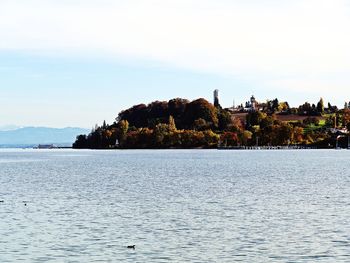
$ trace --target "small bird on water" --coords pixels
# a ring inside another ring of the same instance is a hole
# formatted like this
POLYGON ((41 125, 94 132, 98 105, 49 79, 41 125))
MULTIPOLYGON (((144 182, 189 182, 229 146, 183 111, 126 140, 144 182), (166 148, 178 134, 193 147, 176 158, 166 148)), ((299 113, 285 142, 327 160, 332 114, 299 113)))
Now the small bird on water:
POLYGON ((135 245, 131 245, 127 246, 128 249, 132 249, 135 250, 135 245))

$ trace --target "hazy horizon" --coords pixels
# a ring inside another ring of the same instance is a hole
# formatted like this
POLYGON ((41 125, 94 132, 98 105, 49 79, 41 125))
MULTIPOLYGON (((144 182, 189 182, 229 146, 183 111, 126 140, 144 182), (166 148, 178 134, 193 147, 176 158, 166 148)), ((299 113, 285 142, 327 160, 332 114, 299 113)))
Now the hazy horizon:
POLYGON ((78 127, 64 126, 60 127, 46 126, 35 126, 31 125, 27 126, 13 124, 9 124, 7 125, 0 125, 0 131, 12 131, 25 128, 41 128, 58 129, 76 128, 89 129, 91 129, 88 127, 78 127))
POLYGON ((106 121, 111 124, 119 112, 136 104, 182 97, 190 100, 202 97, 212 102, 213 89, 220 89, 220 103, 225 107, 246 102, 253 93, 259 101, 277 98, 281 101, 287 101, 295 107, 305 102, 316 103, 322 97, 326 101, 341 107, 350 99, 347 94, 350 83, 350 30, 348 26, 350 21, 350 6, 345 0, 267 1, 187 0, 171 1, 167 0, 133 1, 92 0, 84 1, 30 0, 25 2, 17 0, 5 0, 0 3, 0 94, 1 113, 0 126, 13 124, 23 126, 70 127, 91 127, 106 121))

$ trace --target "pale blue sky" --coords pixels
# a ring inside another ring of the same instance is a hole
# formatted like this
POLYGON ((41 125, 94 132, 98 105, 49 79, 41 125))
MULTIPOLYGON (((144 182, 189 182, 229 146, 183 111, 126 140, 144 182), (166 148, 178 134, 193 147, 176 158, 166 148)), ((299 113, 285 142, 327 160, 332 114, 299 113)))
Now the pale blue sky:
POLYGON ((10 124, 60 127, 69 126, 90 127, 103 121, 112 122, 119 111, 138 103, 148 103, 154 100, 168 100, 175 97, 192 99, 203 97, 212 100, 212 91, 219 88, 222 106, 230 106, 234 98, 237 103, 245 102, 253 92, 260 101, 277 97, 296 106, 307 100, 314 103, 321 97, 342 107, 345 100, 350 100, 349 88, 350 84, 350 26, 349 6, 345 0, 265 1, 248 0, 244 1, 210 0, 147 0, 113 1, 81 0, 67 1, 45 0, 2 0, 0 6, 0 125, 10 124))
POLYGON ((238 100, 246 97, 251 93, 249 84, 241 80, 214 74, 196 72, 168 67, 156 62, 132 61, 119 60, 115 58, 111 60, 92 58, 57 57, 10 53, 0 54, 0 102, 2 109, 0 116, 1 125, 10 124, 27 125, 76 126, 89 127, 106 119, 108 122, 112 122, 119 111, 138 103, 148 103, 155 100, 167 100, 177 97, 192 99, 202 97, 212 100, 212 92, 215 88, 219 88, 223 94, 222 99, 223 104, 231 105, 234 97, 238 100))

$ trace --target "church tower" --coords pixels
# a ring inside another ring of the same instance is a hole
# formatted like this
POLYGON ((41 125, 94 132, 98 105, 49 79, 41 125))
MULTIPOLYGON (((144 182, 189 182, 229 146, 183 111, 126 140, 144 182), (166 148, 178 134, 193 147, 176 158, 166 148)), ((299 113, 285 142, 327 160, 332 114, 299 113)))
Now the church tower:
POLYGON ((255 95, 252 95, 250 100, 251 110, 256 111, 257 109, 257 102, 254 96, 255 95))

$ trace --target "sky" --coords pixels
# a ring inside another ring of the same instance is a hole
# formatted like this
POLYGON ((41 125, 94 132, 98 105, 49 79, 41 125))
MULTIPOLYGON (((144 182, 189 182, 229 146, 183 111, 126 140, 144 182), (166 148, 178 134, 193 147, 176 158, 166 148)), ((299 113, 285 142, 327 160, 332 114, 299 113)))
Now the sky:
POLYGON ((350 1, 341 0, 185 0, 0 0, 0 126, 6 125, 64 127, 68 126, 91 127, 105 120, 110 124, 121 110, 139 103, 148 103, 155 100, 167 100, 177 97, 192 99, 202 97, 212 101, 213 89, 220 89, 220 103, 225 107, 244 102, 253 94, 260 101, 277 98, 281 101, 288 101, 293 107, 308 101, 315 104, 321 98, 341 107, 350 99, 350 1))

